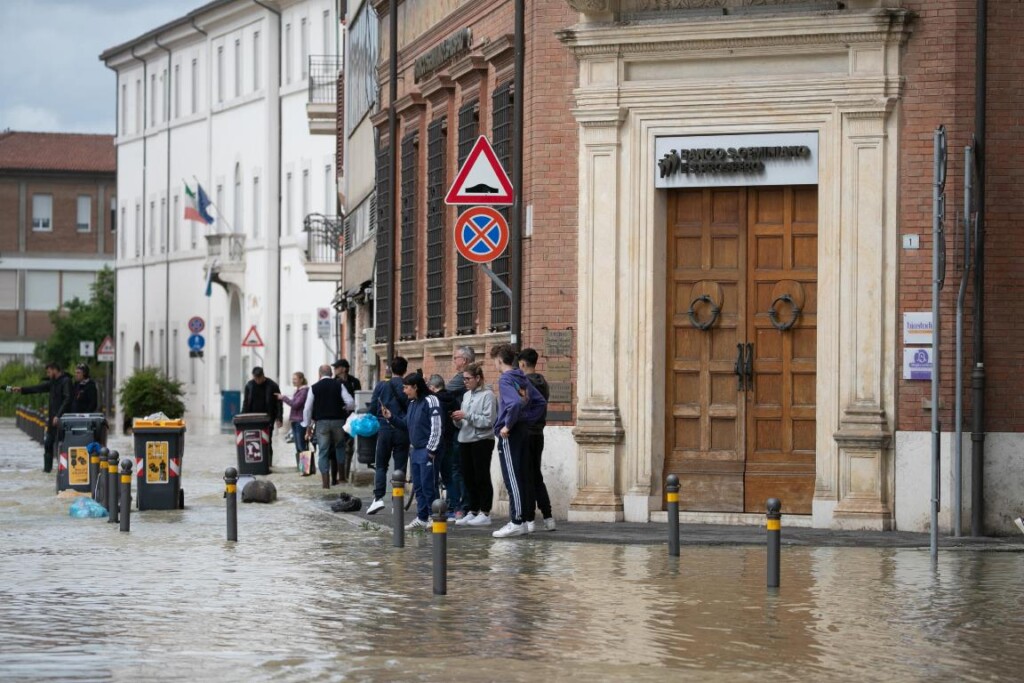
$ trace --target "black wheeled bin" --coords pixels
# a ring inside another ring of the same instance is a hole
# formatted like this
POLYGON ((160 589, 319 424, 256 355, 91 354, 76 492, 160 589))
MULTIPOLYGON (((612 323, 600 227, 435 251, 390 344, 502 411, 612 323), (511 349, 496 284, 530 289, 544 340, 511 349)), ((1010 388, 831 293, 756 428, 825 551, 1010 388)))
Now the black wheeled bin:
POLYGON ((95 468, 90 466, 90 457, 87 447, 90 443, 96 442, 106 446, 108 427, 108 422, 102 413, 89 413, 87 414, 65 414, 60 419, 58 430, 58 462, 56 484, 56 490, 59 492, 70 488, 79 492, 90 493, 95 482, 96 473, 95 468))
POLYGON ((136 505, 139 510, 157 509, 162 510, 179 509, 184 507, 184 495, 181 485, 182 463, 184 447, 185 422, 180 419, 153 420, 135 419, 133 423, 135 466, 137 484, 136 505))
POLYGON ((237 452, 237 467, 239 475, 269 475, 271 466, 270 439, 272 422, 271 417, 264 413, 242 413, 234 416, 233 421, 235 429, 237 452))

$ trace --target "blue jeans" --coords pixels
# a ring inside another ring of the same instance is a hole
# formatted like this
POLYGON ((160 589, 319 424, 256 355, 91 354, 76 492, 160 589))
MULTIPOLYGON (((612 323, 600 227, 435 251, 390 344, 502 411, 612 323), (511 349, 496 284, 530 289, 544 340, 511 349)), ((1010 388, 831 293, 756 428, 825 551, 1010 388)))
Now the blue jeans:
POLYGON ((460 463, 458 441, 454 441, 442 449, 438 466, 447 491, 446 501, 448 511, 453 512, 461 510, 466 511, 466 506, 464 481, 460 463))
POLYGON ((435 493, 434 481, 435 477, 434 465, 427 453, 426 449, 413 449, 410 457, 413 483, 415 490, 417 506, 417 517, 422 521, 427 521, 430 517, 431 507, 435 493))
POLYGON ((291 427, 296 453, 299 453, 308 449, 305 436, 306 429, 302 427, 301 422, 295 422, 291 422, 291 427))
POLYGON ((378 433, 375 456, 374 499, 383 499, 387 482, 387 474, 390 460, 394 458, 394 469, 405 471, 409 453, 409 443, 407 433, 382 424, 378 433))
POLYGON ((317 462, 321 473, 330 473, 330 457, 338 447, 343 455, 344 420, 339 419, 335 420, 317 420, 315 427, 315 435, 318 452, 317 462))

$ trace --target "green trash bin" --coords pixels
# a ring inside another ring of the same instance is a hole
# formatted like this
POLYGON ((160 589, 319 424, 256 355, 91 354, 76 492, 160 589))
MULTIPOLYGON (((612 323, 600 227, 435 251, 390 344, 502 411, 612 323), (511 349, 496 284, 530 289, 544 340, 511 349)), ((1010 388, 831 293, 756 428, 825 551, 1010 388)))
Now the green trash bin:
POLYGON ((108 424, 103 414, 97 413, 66 414, 61 417, 58 428, 58 462, 56 484, 57 493, 68 489, 90 494, 97 473, 90 466, 90 456, 87 450, 88 444, 95 442, 106 445, 108 428, 108 424))
POLYGON ((236 435, 237 455, 237 467, 239 475, 270 475, 271 462, 270 457, 270 428, 272 424, 271 418, 266 413, 242 413, 234 416, 233 421, 236 435))
POLYGON ((137 484, 135 497, 137 509, 142 510, 156 509, 161 510, 179 509, 184 507, 184 493, 181 486, 182 462, 186 427, 183 420, 151 420, 135 419, 133 423, 136 480, 137 484))

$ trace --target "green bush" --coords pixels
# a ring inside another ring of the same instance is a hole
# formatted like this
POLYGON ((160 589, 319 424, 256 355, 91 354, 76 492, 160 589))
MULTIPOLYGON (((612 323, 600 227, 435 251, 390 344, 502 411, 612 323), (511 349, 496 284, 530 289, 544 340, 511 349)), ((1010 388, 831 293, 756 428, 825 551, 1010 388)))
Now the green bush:
MULTIPOLYGON (((46 379, 44 369, 40 366, 34 365, 30 366, 18 361, 12 361, 0 368, 0 387, 13 386, 28 386, 38 384, 46 379)), ((27 395, 0 393, 0 417, 14 417, 16 406, 22 405, 46 411, 48 407, 48 393, 27 395)))
POLYGON ((119 391, 120 401, 124 417, 124 432, 129 431, 132 418, 147 416, 154 413, 161 412, 173 419, 182 417, 185 409, 182 399, 183 393, 181 382, 167 378, 159 368, 142 368, 124 381, 119 391))

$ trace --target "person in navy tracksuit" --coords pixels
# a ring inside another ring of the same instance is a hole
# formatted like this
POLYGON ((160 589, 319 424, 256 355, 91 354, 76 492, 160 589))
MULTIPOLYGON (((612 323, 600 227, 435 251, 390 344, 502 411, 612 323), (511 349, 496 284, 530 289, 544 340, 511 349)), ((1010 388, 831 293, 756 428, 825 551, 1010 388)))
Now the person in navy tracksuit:
POLYGON ((397 430, 406 432, 411 447, 410 461, 417 502, 417 516, 405 529, 428 528, 430 512, 435 493, 435 479, 434 464, 442 443, 442 412, 439 400, 428 388, 420 373, 411 373, 403 379, 403 391, 408 400, 408 406, 404 416, 394 414, 385 406, 381 406, 381 415, 397 430))
POLYGON ((489 355, 494 360, 496 369, 500 374, 498 382, 498 412, 493 431, 498 440, 498 455, 504 482, 509 496, 510 520, 507 525, 491 534, 497 538, 517 536, 532 532, 533 523, 527 524, 526 516, 533 513, 535 505, 531 472, 529 467, 527 445, 529 421, 524 411, 527 401, 527 387, 532 386, 521 369, 516 366, 516 354, 511 344, 499 344, 492 348, 489 355))
POLYGON ((399 355, 389 363, 392 376, 389 380, 378 382, 374 388, 369 406, 369 413, 378 419, 380 427, 377 437, 375 456, 374 499, 367 510, 367 514, 375 514, 385 507, 384 499, 389 463, 393 460, 395 470, 405 471, 409 452, 408 435, 403 431, 395 429, 382 413, 382 409, 387 408, 390 414, 405 418, 408 400, 403 391, 402 378, 407 369, 407 360, 399 355))

